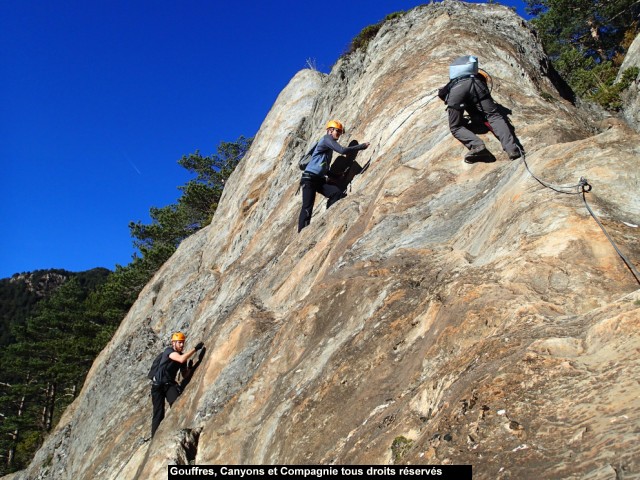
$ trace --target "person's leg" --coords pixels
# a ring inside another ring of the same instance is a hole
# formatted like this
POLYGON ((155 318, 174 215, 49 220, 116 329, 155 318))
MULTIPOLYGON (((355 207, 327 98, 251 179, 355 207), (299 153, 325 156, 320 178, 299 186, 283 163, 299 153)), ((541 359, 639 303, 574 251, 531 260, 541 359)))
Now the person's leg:
POLYGON ((316 191, 314 185, 310 182, 304 180, 301 184, 302 198, 302 205, 299 217, 298 226, 298 232, 310 224, 316 195, 316 191))
POLYGON ((178 385, 172 385, 168 386, 166 391, 165 396, 170 406, 172 406, 178 397, 180 395, 181 391, 178 385))
POLYGON ((508 154, 510 158, 518 158, 520 154, 513 135, 505 119, 499 111, 497 106, 491 97, 489 97, 480 101, 480 107, 485 114, 490 125, 494 133, 500 142, 504 151, 508 154))
POLYGON ((159 425, 164 418, 165 412, 165 400, 164 387, 154 385, 151 389, 151 393, 153 409, 152 421, 151 436, 153 437, 159 425))
POLYGON ((483 149, 485 146, 483 141, 467 128, 467 122, 464 117, 464 112, 465 106, 471 98, 472 79, 466 79, 460 81, 453 86, 447 99, 447 106, 449 125, 452 135, 466 147, 470 150, 476 150, 483 149))
POLYGON ((339 187, 333 184, 325 183, 320 188, 320 193, 328 198, 327 204, 327 208, 331 207, 335 203, 346 196, 345 192, 339 187))
POLYGON ((467 127, 467 123, 464 117, 464 112, 460 110, 450 108, 448 109, 449 121, 449 127, 452 135, 466 147, 470 150, 477 150, 486 148, 484 142, 471 131, 467 127))
POLYGON ((472 86, 472 93, 473 101, 476 109, 484 113, 493 132, 500 142, 504 151, 513 159, 518 158, 520 153, 515 141, 513 134, 506 120, 499 110, 497 105, 492 98, 489 90, 486 84, 480 80, 474 79, 472 86))

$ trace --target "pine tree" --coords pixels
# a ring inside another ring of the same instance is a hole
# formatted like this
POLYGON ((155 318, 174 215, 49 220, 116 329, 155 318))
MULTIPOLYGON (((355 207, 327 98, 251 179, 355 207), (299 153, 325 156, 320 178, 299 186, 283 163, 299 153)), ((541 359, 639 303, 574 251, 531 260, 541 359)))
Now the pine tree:
POLYGON ((543 44, 555 68, 568 83, 578 96, 595 101, 606 107, 614 110, 620 107, 619 93, 624 89, 624 85, 614 86, 615 79, 631 37, 635 37, 638 27, 637 19, 640 12, 640 3, 636 0, 610 0, 605 2, 589 0, 527 0, 527 11, 534 17, 531 22, 539 33, 543 44))

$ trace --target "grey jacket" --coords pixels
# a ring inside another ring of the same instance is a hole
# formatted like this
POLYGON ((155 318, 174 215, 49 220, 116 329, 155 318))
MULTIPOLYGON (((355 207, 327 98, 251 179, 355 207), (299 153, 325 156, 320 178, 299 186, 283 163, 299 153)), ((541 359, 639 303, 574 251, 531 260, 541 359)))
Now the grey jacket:
POLYGON ((305 173, 309 173, 320 176, 327 176, 334 151, 340 154, 344 154, 365 149, 368 145, 364 144, 360 144, 350 147, 344 147, 337 142, 330 134, 327 134, 321 138, 313 152, 311 160, 305 169, 305 173))

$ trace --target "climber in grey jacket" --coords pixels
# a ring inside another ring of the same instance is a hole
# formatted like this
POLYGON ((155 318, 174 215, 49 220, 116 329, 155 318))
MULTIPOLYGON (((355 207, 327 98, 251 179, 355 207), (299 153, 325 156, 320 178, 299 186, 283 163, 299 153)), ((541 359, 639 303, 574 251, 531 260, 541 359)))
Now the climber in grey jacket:
POLYGON ((465 109, 468 113, 476 112, 485 117, 491 129, 500 142, 509 159, 514 160, 522 156, 513 133, 509 127, 507 121, 492 98, 488 87, 484 80, 484 76, 478 69, 478 61, 477 57, 469 55, 455 59, 450 66, 450 82, 440 90, 439 95, 447 104, 450 131, 454 137, 469 149, 463 160, 467 163, 474 163, 493 156, 487 149, 484 142, 470 129, 464 116, 465 109))
POLYGON ((317 192, 328 198, 327 209, 344 196, 344 192, 337 186, 327 182, 327 176, 334 151, 340 154, 346 154, 368 148, 369 143, 364 143, 345 148, 337 142, 338 138, 345 132, 343 126, 339 121, 331 120, 326 125, 327 133, 318 143, 313 152, 311 160, 302 175, 301 181, 302 197, 302 205, 298 225, 298 233, 310 223, 317 192))

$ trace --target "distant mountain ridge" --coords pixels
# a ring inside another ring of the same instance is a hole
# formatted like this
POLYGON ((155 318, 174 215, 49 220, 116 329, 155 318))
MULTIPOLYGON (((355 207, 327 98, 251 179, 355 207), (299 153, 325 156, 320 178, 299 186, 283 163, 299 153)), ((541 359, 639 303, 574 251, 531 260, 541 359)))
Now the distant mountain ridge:
POLYGON ((9 344, 12 337, 10 333, 13 325, 21 325, 33 310, 39 301, 46 298, 70 278, 74 277, 78 279, 81 284, 89 288, 101 279, 106 278, 110 271, 106 268, 99 267, 81 272, 73 272, 62 269, 42 269, 29 272, 17 273, 8 278, 0 279, 0 347, 9 344))

